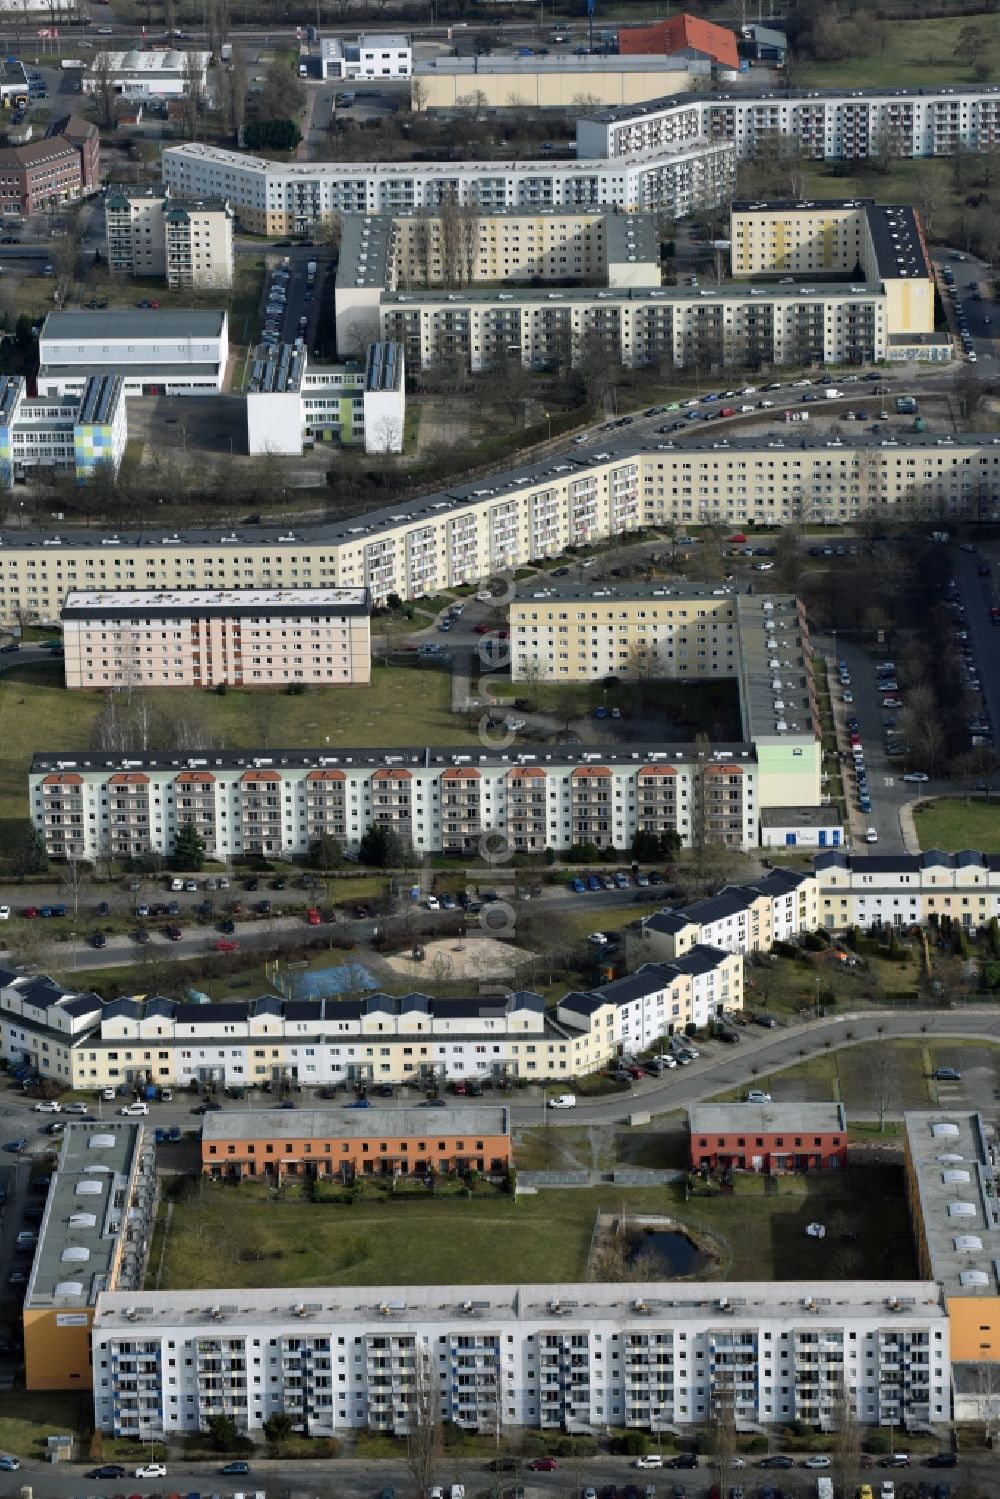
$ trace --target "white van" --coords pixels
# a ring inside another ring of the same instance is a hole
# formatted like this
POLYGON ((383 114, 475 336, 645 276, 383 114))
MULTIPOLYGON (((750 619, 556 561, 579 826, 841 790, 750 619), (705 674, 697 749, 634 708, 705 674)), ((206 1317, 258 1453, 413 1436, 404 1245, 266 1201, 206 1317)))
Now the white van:
POLYGON ((576 1104, 576 1099, 575 1095, 569 1094, 564 1094, 548 1099, 548 1107, 551 1109, 566 1109, 575 1108, 576 1104))
POLYGON ((869 844, 874 844, 878 842, 878 834, 876 829, 870 826, 865 833, 865 842, 869 844))
POLYGON ((148 1104, 145 1102, 133 1102, 122 1107, 119 1112, 122 1117, 141 1117, 148 1116, 149 1112, 148 1104))

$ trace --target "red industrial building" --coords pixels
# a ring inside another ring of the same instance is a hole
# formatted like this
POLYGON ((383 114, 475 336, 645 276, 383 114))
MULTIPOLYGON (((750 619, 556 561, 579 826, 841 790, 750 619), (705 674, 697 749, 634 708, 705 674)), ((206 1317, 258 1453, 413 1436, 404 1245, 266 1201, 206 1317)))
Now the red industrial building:
POLYGON ((841 1169, 847 1166, 847 1127, 844 1106, 836 1103, 800 1103, 746 1102, 733 1104, 713 1104, 697 1106, 689 1111, 690 1165, 694 1171, 706 1167, 713 1171, 729 1169, 769 1174, 774 1173, 841 1169))
POLYGON ((680 56, 695 60, 707 60, 719 67, 734 70, 739 68, 739 56, 736 35, 730 30, 687 14, 646 26, 618 28, 618 49, 620 55, 680 56))

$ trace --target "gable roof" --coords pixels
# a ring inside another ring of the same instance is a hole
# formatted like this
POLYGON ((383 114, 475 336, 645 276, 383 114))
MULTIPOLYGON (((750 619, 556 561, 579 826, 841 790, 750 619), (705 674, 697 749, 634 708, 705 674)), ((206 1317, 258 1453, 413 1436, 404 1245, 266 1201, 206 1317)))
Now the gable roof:
POLYGON ((735 34, 725 28, 684 13, 651 26, 623 28, 619 30, 619 54, 624 56, 637 55, 668 55, 687 50, 701 53, 722 67, 735 69, 739 67, 738 49, 735 34))

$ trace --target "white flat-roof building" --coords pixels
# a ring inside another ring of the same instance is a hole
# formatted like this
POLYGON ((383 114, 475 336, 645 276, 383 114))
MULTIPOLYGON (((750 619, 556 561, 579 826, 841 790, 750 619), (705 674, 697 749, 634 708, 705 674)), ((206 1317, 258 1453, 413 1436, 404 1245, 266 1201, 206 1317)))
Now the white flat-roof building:
POLYGON ((361 35, 354 42, 338 37, 322 38, 320 44, 321 77, 325 80, 407 79, 412 73, 412 50, 409 38, 403 34, 373 33, 361 35))
POLYGON ((155 1412, 156 1429, 168 1435, 203 1430, 208 1414, 225 1407, 250 1434, 280 1411, 318 1436, 358 1427, 407 1434, 406 1378, 426 1356, 443 1397, 442 1418, 468 1431, 650 1429, 704 1427, 720 1389, 733 1393, 737 1428, 748 1430, 799 1422, 830 1430, 841 1389, 851 1391, 861 1423, 905 1428, 948 1421, 951 1409, 948 1322, 934 1282, 715 1282, 699 1283, 395 1286, 244 1291, 104 1293, 99 1298, 92 1334, 96 1428, 109 1434, 142 1438, 155 1412))
POLYGON ((206 51, 192 50, 182 51, 169 48, 162 51, 148 50, 109 51, 96 54, 88 71, 82 75, 83 93, 94 95, 106 73, 116 94, 133 100, 181 98, 190 94, 193 87, 200 97, 206 98, 208 70, 211 54, 206 51))
POLYGON ((405 426, 405 375, 402 351, 398 345, 377 343, 370 345, 363 363, 337 366, 310 366, 306 349, 284 344, 271 349, 261 346, 254 350, 249 369, 249 383, 246 396, 248 452, 299 455, 305 444, 338 439, 344 445, 362 444, 368 453, 401 453, 405 426))
POLYGON ((67 688, 164 687, 265 687, 299 682, 314 685, 350 685, 369 682, 371 662, 370 627, 371 598, 366 589, 277 589, 69 592, 61 613, 65 654, 65 679, 67 688))
POLYGON ((34 471, 48 469, 71 473, 79 480, 87 480, 104 464, 117 474, 127 444, 127 413, 122 380, 113 374, 84 376, 80 394, 29 397, 23 376, 0 376, 0 483, 10 485, 34 471))
POLYGON ((223 389, 228 357, 228 323, 226 311, 144 310, 58 310, 46 316, 39 339, 40 366, 37 381, 40 394, 61 395, 81 392, 91 374, 120 374, 126 396, 203 394, 216 393, 223 389))

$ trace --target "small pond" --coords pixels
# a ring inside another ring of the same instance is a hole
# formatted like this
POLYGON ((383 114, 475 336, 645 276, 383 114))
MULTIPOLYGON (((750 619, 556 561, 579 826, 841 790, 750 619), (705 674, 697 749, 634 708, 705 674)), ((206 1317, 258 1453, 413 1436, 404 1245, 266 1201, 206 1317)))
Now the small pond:
POLYGON ((711 1264, 709 1258, 685 1233, 669 1229, 649 1229, 633 1227, 630 1233, 626 1263, 631 1267, 639 1258, 651 1260, 655 1267, 655 1276, 666 1279, 689 1277, 698 1274, 711 1264))

